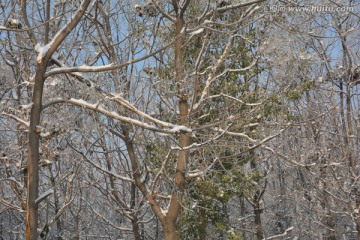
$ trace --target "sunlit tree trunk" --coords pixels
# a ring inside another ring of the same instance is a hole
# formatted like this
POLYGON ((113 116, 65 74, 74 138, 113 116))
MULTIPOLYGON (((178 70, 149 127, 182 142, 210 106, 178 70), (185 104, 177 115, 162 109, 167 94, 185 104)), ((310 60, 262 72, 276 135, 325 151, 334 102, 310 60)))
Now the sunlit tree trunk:
MULTIPOLYGON (((48 63, 56 49, 63 41, 66 37, 75 27, 81 19, 90 3, 90 0, 84 0, 81 4, 78 10, 67 26, 67 27, 61 30, 55 39, 53 39, 53 43, 48 50, 43 56, 38 57, 36 65, 36 71, 34 79, 33 99, 32 100, 33 104, 31 109, 30 118, 29 134, 28 155, 27 172, 28 176, 27 181, 27 194, 28 192, 26 207, 26 240, 38 240, 38 204, 36 200, 39 194, 39 168, 38 164, 39 160, 39 150, 40 132, 38 128, 40 124, 41 118, 42 103, 44 84, 45 79, 44 75, 46 71, 48 63)), ((26 14, 26 1, 22 1, 22 13, 27 26, 29 28, 29 23, 26 14)), ((29 35, 34 45, 38 42, 31 31, 28 31, 29 35)))
POLYGON ((42 103, 44 80, 43 74, 44 74, 47 66, 42 63, 37 63, 37 71, 35 77, 35 81, 33 95, 33 105, 31 109, 30 121, 29 134, 28 157, 27 172, 28 176, 27 179, 27 191, 28 195, 27 200, 26 228, 26 240, 38 240, 38 234, 37 230, 38 226, 38 204, 34 201, 38 198, 39 188, 38 190, 39 180, 39 167, 38 163, 39 159, 39 146, 40 134, 37 130, 37 126, 40 125, 40 119, 42 103))
MULTIPOLYGON (((185 173, 188 156, 188 150, 180 150, 178 156, 176 165, 175 182, 177 189, 172 195, 168 211, 164 220, 162 223, 164 230, 164 236, 165 240, 173 240, 178 238, 178 234, 176 230, 176 221, 182 209, 181 203, 185 189, 185 173)), ((179 88, 178 90, 180 99, 178 104, 179 110, 179 125, 188 126, 188 95, 183 89, 185 84, 183 75, 184 67, 184 56, 183 41, 180 37, 175 44, 175 60, 176 82, 179 88)), ((181 9, 175 3, 174 8, 177 13, 177 20, 175 24, 175 35, 179 36, 184 26, 184 22, 183 15, 190 1, 187 0, 181 9)), ((189 146, 190 138, 188 133, 180 132, 179 143, 181 148, 189 146)))

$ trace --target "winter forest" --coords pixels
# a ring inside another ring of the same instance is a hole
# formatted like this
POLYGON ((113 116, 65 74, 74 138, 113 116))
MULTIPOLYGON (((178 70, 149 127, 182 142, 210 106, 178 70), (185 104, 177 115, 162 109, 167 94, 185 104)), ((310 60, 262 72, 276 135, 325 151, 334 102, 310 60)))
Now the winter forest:
POLYGON ((161 0, 69 0, 0 0, 0 240, 74 240, 133 240, 197 240, 219 239, 240 240, 290 239, 295 240, 360 240, 360 2, 356 0, 161 0))

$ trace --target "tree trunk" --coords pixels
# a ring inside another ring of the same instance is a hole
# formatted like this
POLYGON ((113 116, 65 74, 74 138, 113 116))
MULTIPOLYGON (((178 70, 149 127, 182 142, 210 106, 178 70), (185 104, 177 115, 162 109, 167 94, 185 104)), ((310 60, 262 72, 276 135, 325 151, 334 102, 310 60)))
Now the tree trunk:
POLYGON ((132 228, 134 236, 134 239, 136 240, 140 240, 142 239, 140 233, 139 225, 138 223, 138 219, 135 213, 132 217, 131 224, 132 224, 132 228))
POLYGON ((43 75, 46 69, 40 61, 37 67, 37 71, 35 76, 35 80, 33 96, 33 105, 31 109, 30 121, 29 134, 27 173, 27 192, 28 194, 26 208, 27 206, 26 219, 26 240, 38 240, 38 234, 37 230, 38 226, 38 207, 35 201, 38 197, 39 171, 38 160, 39 162, 39 145, 40 133, 36 129, 39 124, 40 126, 40 117, 42 104, 42 100, 44 81, 43 75))
MULTIPOLYGON (((261 211, 260 201, 262 197, 262 192, 259 188, 255 193, 253 199, 252 205, 254 210, 253 210, 255 217, 254 221, 256 229, 256 236, 257 240, 262 240, 264 237, 262 224, 261 219, 262 209, 261 211)), ((251 155, 253 159, 251 159, 250 164, 252 171, 256 171, 257 170, 256 155, 254 151, 250 151, 250 155, 251 155)), ((264 190, 262 191, 265 191, 265 187, 264 190)))
POLYGON ((206 231, 207 221, 205 213, 205 209, 201 208, 200 207, 199 214, 199 239, 202 240, 206 240, 206 231))
MULTIPOLYGON (((50 175, 51 186, 54 190, 54 206, 55 214, 59 214, 58 213, 60 209, 59 204, 59 197, 55 181, 55 178, 52 172, 52 168, 51 165, 48 166, 50 175)), ((57 236, 58 234, 57 240, 62 240, 62 227, 61 218, 59 217, 58 216, 56 220, 57 232, 57 236)))
POLYGON ((162 224, 163 228, 164 240, 175 240, 179 238, 176 231, 176 220, 177 219, 173 220, 167 218, 162 224))
MULTIPOLYGON (((263 233, 263 229, 261 219, 261 214, 262 212, 260 208, 260 199, 256 199, 256 201, 254 204, 255 224, 256 230, 256 234, 257 240, 262 240, 264 237, 263 233)), ((254 198, 259 198, 260 192, 260 190, 259 189, 256 193, 254 198)))
MULTIPOLYGON (((26 240, 38 240, 38 235, 37 229, 38 227, 38 204, 34 201, 38 198, 39 168, 38 164, 39 158, 39 147, 40 133, 37 129, 37 126, 40 125, 40 119, 42 107, 42 99, 44 83, 45 80, 44 75, 46 71, 48 63, 54 53, 58 47, 75 27, 83 16, 91 1, 89 0, 84 0, 75 14, 65 28, 64 28, 58 32, 57 37, 52 40, 52 43, 48 50, 42 57, 38 58, 36 65, 36 71, 34 80, 33 99, 33 104, 31 109, 30 118, 29 135, 27 172, 28 176, 27 183, 27 192, 28 196, 26 205, 27 209, 26 216, 26 240)), ((21 7, 24 21, 29 29, 30 27, 26 14, 26 1, 22 1, 21 7)), ((30 29, 28 33, 34 45, 37 43, 35 36, 30 29)))
MULTIPOLYGON (((181 212, 182 207, 181 203, 185 189, 185 174, 188 157, 188 150, 180 150, 177 158, 175 178, 176 189, 172 195, 166 216, 162 223, 164 231, 164 239, 171 240, 177 239, 176 226, 176 221, 181 212)), ((178 88, 177 90, 180 97, 178 106, 179 108, 179 124, 184 126, 188 125, 188 114, 189 109, 188 102, 188 95, 184 86, 185 83, 183 73, 184 67, 183 50, 183 39, 181 38, 175 42, 175 58, 176 80, 178 88)), ((175 33, 179 37, 184 26, 183 14, 189 1, 186 1, 182 9, 178 8, 177 4, 173 7, 177 10, 178 19, 177 17, 175 33)), ((190 137, 189 133, 181 132, 179 139, 179 144, 182 149, 190 145, 190 137)))

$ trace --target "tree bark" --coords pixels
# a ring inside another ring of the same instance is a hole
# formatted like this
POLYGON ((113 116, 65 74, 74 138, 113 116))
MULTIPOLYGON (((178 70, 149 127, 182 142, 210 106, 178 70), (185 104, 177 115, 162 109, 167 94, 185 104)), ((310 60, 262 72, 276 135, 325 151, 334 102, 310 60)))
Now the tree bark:
POLYGON ((39 162, 39 147, 40 133, 35 129, 40 123, 40 118, 41 112, 44 81, 43 75, 46 69, 46 65, 41 62, 37 64, 37 71, 35 76, 35 80, 33 96, 33 105, 31 109, 30 121, 29 134, 28 157, 27 170, 28 170, 27 179, 27 192, 28 194, 26 208, 27 206, 26 219, 26 240, 38 240, 38 234, 37 230, 38 226, 38 207, 35 201, 38 197, 39 171, 38 160, 39 162))
POLYGON ((260 208, 260 199, 259 197, 261 193, 260 194, 260 190, 258 190, 255 195, 254 198, 255 198, 254 209, 255 221, 254 219, 256 230, 256 234, 257 240, 261 240, 264 239, 262 223, 261 218, 261 214, 262 212, 260 208))
MULTIPOLYGON (((180 150, 178 156, 176 165, 175 182, 177 188, 172 195, 167 214, 164 223, 163 223, 165 239, 177 239, 176 228, 176 221, 180 213, 182 208, 181 203, 185 189, 185 173, 188 156, 188 150, 180 150)), ((183 52, 183 41, 181 38, 176 41, 175 46, 175 58, 176 80, 178 88, 178 92, 180 97, 179 102, 179 125, 188 125, 188 97, 187 93, 183 90, 184 82, 183 71, 184 67, 183 52)), ((180 35, 182 30, 184 26, 183 13, 186 7, 184 6, 180 11, 178 18, 176 22, 175 30, 176 36, 180 35)), ((181 132, 179 139, 179 144, 181 148, 189 146, 190 138, 188 133, 181 132)))
POLYGON ((199 214, 199 239, 202 240, 206 240, 206 230, 207 222, 205 213, 205 209, 201 208, 200 207, 199 214))
MULTIPOLYGON (((34 79, 33 100, 30 116, 29 137, 27 171, 28 169, 27 190, 28 196, 26 205, 27 209, 26 216, 26 240, 38 240, 38 235, 37 229, 38 227, 38 205, 34 201, 38 198, 39 170, 38 162, 39 160, 39 147, 40 133, 37 129, 37 126, 40 125, 42 105, 42 100, 45 77, 44 77, 47 67, 47 65, 53 54, 67 36, 75 27, 83 16, 91 1, 89 0, 84 0, 81 4, 77 12, 68 24, 66 28, 64 28, 56 35, 57 37, 53 39, 48 51, 44 55, 44 56, 37 60, 36 67, 36 71, 34 79)), ((29 27, 29 22, 27 21, 26 10, 26 1, 22 1, 22 11, 27 27, 29 27)), ((28 33, 34 45, 37 41, 32 32, 29 29, 28 33)))
MULTIPOLYGON (((262 212, 260 204, 260 201, 262 197, 262 192, 259 188, 255 193, 253 197, 253 202, 251 203, 253 207, 253 211, 255 216, 254 222, 256 230, 256 236, 257 240, 262 240, 264 237, 262 224, 261 217, 262 212)), ((253 171, 256 171, 257 169, 256 159, 256 154, 252 151, 250 151, 250 154, 253 158, 255 158, 250 161, 250 166, 253 171)), ((266 189, 262 190, 265 191, 265 190, 266 189)))
POLYGON ((179 238, 176 229, 176 219, 166 217, 162 224, 163 228, 164 240, 175 240, 179 238))
POLYGON ((132 218, 131 222, 133 231, 134 237, 135 240, 140 240, 142 239, 140 234, 140 230, 137 216, 136 215, 135 213, 132 217, 132 218))

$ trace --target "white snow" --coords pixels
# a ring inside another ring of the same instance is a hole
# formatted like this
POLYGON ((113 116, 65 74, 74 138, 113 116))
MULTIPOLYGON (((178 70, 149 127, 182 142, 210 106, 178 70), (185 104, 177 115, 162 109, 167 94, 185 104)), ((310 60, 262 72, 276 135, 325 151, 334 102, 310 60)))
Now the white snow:
POLYGON ((192 31, 189 32, 190 35, 195 35, 200 33, 204 31, 204 28, 199 28, 199 29, 192 31))
POLYGON ((32 108, 33 104, 33 102, 31 102, 31 103, 23 105, 20 105, 21 108, 25 110, 30 109, 32 108))
POLYGON ((55 86, 61 83, 61 80, 59 78, 55 78, 55 79, 50 80, 52 81, 48 81, 47 80, 46 85, 51 86, 55 86))
POLYGON ((46 166, 52 164, 52 162, 50 160, 46 159, 39 161, 39 165, 43 165, 46 166))
MULTIPOLYGON (((118 120, 133 124, 139 127, 159 132, 168 133, 177 133, 181 131, 186 132, 191 132, 193 131, 189 128, 185 126, 179 126, 164 122, 160 121, 154 121, 164 126, 169 128, 171 129, 163 129, 157 128, 157 127, 146 123, 146 122, 131 118, 123 116, 118 113, 114 111, 108 111, 100 106, 99 107, 99 103, 93 104, 91 104, 87 102, 82 99, 76 99, 72 98, 67 101, 68 103, 72 103, 76 105, 95 110, 102 113, 106 115, 114 118, 118 120)), ((135 112, 141 116, 146 116, 147 120, 148 119, 156 120, 149 116, 135 109, 135 112)), ((123 105, 131 110, 134 110, 132 105, 130 103, 126 102, 123 105)))
POLYGON ((9 22, 13 24, 18 24, 19 22, 19 20, 17 19, 12 19, 14 18, 10 19, 9 18, 9 22))
MULTIPOLYGON (((90 104, 82 99, 77 99, 71 98, 71 100, 70 98, 71 102, 78 104, 84 107, 88 106, 89 107, 95 107, 98 105, 96 104, 90 104)), ((113 113, 115 113, 114 111, 113 113)))
POLYGON ((340 166, 341 164, 342 163, 331 162, 333 163, 329 163, 328 166, 340 166))
POLYGON ((236 117, 234 115, 230 115, 227 119, 230 120, 232 120, 236 117))
POLYGON ((171 129, 170 131, 173 133, 177 133, 182 131, 183 132, 191 132, 193 131, 189 128, 185 126, 183 126, 179 125, 181 126, 176 126, 171 129))
POLYGON ((90 70, 94 67, 92 66, 91 66, 83 64, 83 65, 80 66, 81 69, 88 70, 90 70))
POLYGON ((166 210, 161 208, 160 207, 162 214, 166 216, 168 211, 166 208, 166 210))
POLYGON ((40 136, 42 137, 47 137, 51 135, 52 134, 48 131, 44 133, 41 133, 40 136))
POLYGON ((250 123, 250 124, 243 126, 246 127, 254 127, 259 125, 259 123, 250 123))
POLYGON ((51 44, 50 43, 44 46, 40 45, 42 44, 39 44, 39 43, 35 45, 35 51, 38 53, 37 60, 39 62, 41 61, 50 48, 51 44))
POLYGON ((44 128, 42 126, 38 125, 36 127, 36 132, 40 133, 44 128))

